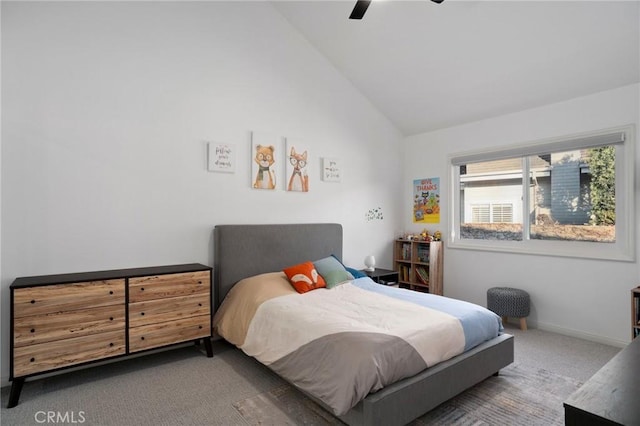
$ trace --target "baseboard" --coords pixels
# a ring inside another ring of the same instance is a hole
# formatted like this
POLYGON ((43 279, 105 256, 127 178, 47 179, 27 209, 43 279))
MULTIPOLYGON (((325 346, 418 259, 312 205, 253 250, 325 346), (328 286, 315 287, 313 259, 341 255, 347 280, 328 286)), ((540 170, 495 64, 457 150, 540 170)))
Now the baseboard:
POLYGON ((623 348, 627 346, 629 342, 589 333, 577 330, 561 327, 546 323, 539 322, 535 322, 527 320, 528 325, 532 328, 537 328, 541 330, 547 331, 567 336, 603 344, 616 347, 623 348))

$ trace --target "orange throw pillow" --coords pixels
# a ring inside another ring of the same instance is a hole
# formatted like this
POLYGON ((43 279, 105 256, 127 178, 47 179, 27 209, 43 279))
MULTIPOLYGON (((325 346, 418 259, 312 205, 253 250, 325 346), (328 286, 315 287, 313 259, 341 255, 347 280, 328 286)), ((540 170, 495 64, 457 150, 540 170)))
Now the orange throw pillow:
POLYGON ((286 268, 283 271, 287 276, 290 282, 297 292, 301 294, 319 288, 326 288, 326 283, 322 276, 318 274, 312 261, 308 261, 303 263, 286 268))

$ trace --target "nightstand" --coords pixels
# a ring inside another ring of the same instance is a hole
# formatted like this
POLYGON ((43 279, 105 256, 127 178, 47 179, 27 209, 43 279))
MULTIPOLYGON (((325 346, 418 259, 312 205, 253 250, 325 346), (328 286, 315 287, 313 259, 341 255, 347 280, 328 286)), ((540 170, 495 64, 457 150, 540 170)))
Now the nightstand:
POLYGON ((398 272, 396 271, 385 269, 377 268, 373 271, 369 271, 363 270, 361 271, 371 278, 374 282, 385 285, 397 285, 398 281, 398 272))

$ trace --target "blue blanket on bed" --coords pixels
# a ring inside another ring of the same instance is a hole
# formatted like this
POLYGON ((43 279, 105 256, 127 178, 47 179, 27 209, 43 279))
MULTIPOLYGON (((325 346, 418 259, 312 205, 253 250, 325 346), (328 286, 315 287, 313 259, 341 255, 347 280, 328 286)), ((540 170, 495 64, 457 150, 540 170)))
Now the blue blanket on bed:
POLYGON ((381 285, 374 282, 368 277, 354 279, 353 284, 359 288, 423 306, 447 313, 457 318, 461 322, 465 337, 465 351, 470 349, 485 341, 498 336, 503 329, 501 318, 490 310, 475 304, 432 294, 381 285))

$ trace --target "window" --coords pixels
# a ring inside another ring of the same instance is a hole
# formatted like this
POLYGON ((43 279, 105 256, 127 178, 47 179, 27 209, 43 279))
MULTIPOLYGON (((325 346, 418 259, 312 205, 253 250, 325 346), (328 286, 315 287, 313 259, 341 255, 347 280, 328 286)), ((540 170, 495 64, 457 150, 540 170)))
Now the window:
POLYGON ((449 247, 463 248, 624 260, 633 260, 634 230, 633 172, 634 165, 633 142, 634 128, 631 126, 602 132, 566 137, 487 152, 466 153, 450 157, 452 186, 449 247))
POLYGON ((471 204, 471 212, 472 216, 471 221, 473 223, 486 223, 490 222, 490 208, 489 204, 471 204))
POLYGON ((513 204, 492 204, 492 210, 491 223, 511 223, 513 220, 513 204))
POLYGON ((479 223, 509 223, 513 221, 513 204, 500 204, 488 203, 486 204, 471 204, 471 220, 464 222, 479 223))

